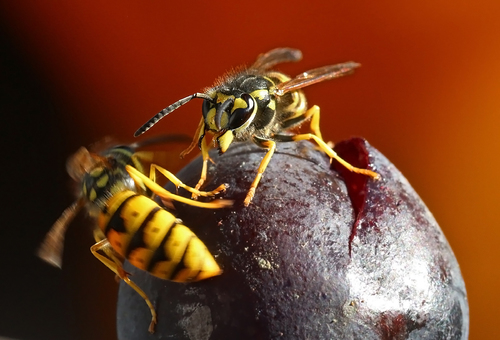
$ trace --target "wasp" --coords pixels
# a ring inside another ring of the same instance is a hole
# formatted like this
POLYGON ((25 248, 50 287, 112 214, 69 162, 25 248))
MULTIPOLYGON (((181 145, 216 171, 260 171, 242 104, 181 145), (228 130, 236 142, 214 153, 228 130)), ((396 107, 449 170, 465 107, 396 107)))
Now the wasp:
MULTIPOLYGON (((222 271, 205 245, 188 227, 152 199, 154 194, 166 202, 174 200, 202 208, 216 209, 231 206, 233 201, 217 199, 207 202, 194 201, 171 193, 156 183, 156 172, 160 173, 179 187, 202 196, 214 196, 225 189, 224 185, 210 192, 203 192, 185 185, 166 169, 151 163, 150 176, 146 176, 141 157, 142 153, 135 149, 143 144, 115 146, 100 154, 92 153, 82 146, 67 162, 68 173, 80 186, 78 200, 66 209, 52 227, 38 251, 38 256, 55 266, 61 267, 64 238, 65 231, 78 212, 84 207, 97 220, 97 227, 94 232, 97 243, 90 248, 93 255, 109 268, 121 279, 136 291, 146 302, 152 315, 149 331, 153 332, 157 320, 156 311, 146 294, 128 276, 121 266, 126 258, 131 264, 157 277, 177 282, 197 281, 220 275, 222 271)), ((166 140, 172 140, 172 136, 167 136, 166 140)))
POLYGON ((323 141, 319 126, 320 108, 315 105, 308 109, 306 97, 301 89, 314 84, 353 73, 360 64, 351 61, 339 64, 320 67, 303 73, 293 78, 272 69, 275 65, 286 62, 297 62, 303 58, 300 50, 288 48, 277 48, 258 56, 255 63, 243 71, 231 73, 217 81, 213 87, 208 88, 202 93, 195 93, 178 101, 159 112, 135 132, 135 136, 141 135, 168 114, 195 98, 203 99, 202 110, 202 118, 198 126, 193 142, 181 155, 181 157, 190 152, 197 144, 201 150, 203 158, 203 165, 200 179, 195 188, 200 189, 206 179, 209 146, 204 141, 209 131, 213 136, 212 141, 220 154, 224 153, 233 141, 252 141, 258 146, 267 150, 244 201, 245 206, 249 205, 264 172, 276 148, 276 142, 285 142, 305 140, 314 140, 329 157, 336 160, 351 171, 378 179, 379 175, 371 170, 354 167, 337 155, 329 145, 323 141), (289 130, 297 126, 309 120, 312 133, 300 134, 291 134, 289 130))

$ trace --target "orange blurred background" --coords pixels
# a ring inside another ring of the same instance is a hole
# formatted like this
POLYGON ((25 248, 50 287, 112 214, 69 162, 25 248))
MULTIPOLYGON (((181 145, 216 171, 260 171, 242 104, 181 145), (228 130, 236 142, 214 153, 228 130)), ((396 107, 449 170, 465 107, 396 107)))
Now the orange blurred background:
MULTIPOLYGON (((470 339, 499 339, 496 312, 500 299, 498 288, 500 252, 497 245, 500 234, 498 211, 500 130, 500 2, 494 0, 397 2, 393 1, 320 1, 313 3, 290 1, 285 4, 257 0, 249 3, 214 1, 169 2, 165 1, 127 2, 114 0, 71 2, 38 0, 26 2, 0 1, 0 28, 12 62, 19 66, 50 108, 48 116, 13 117, 11 112, 2 112, 9 120, 4 126, 4 149, 15 151, 25 163, 6 165, 19 170, 18 177, 8 179, 28 188, 19 204, 28 204, 25 210, 40 212, 37 223, 23 225, 25 233, 12 242, 36 244, 71 200, 64 168, 65 158, 81 145, 87 145, 109 135, 129 141, 136 129, 162 108, 213 83, 214 79, 236 65, 252 63, 258 54, 282 45, 302 49, 304 60, 297 64, 283 65, 280 69, 292 75, 323 65, 352 60, 363 64, 353 76, 313 86, 305 90, 310 102, 321 106, 322 132, 326 140, 338 141, 354 135, 362 136, 387 156, 406 176, 438 220, 459 261, 466 284, 470 306, 470 339), (31 125, 16 125, 18 119, 38 122, 31 125)), ((44 269, 57 279, 40 282, 30 272, 30 268, 17 266, 11 276, 33 282, 29 290, 55 289, 51 308, 41 305, 27 318, 27 303, 8 282, 0 292, 17 301, 13 309, 0 306, 0 319, 11 321, 0 327, 0 334, 22 339, 115 339, 115 315, 116 287, 111 273, 93 258, 88 249, 91 244, 90 234, 79 231, 70 231, 67 264, 62 273, 44 269), (37 338, 29 332, 30 325, 38 325, 37 338)), ((201 102, 194 101, 174 113, 151 131, 194 133, 201 114, 201 102)), ((25 217, 4 212, 14 220, 3 229, 15 228, 25 217)), ((15 262, 12 249, 5 262, 15 262)), ((23 252, 32 254, 32 250, 25 246, 23 252)))

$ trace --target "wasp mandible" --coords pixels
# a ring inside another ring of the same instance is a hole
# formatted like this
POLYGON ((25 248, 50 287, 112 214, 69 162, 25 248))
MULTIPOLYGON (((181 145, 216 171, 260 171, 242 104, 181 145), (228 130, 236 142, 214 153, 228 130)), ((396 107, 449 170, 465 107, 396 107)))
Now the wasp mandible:
MULTIPOLYGON (((131 264, 160 278, 177 282, 197 281, 220 275, 222 271, 205 245, 193 232, 174 216, 151 199, 153 194, 165 201, 174 200, 202 208, 217 209, 231 206, 233 201, 217 199, 209 202, 198 202, 170 193, 155 182, 157 171, 165 176, 176 185, 200 196, 213 196, 225 189, 224 185, 210 192, 203 192, 186 186, 171 173, 155 164, 151 164, 150 177, 146 176, 140 157, 142 153, 135 150, 144 144, 137 143, 132 145, 115 146, 101 154, 92 153, 82 146, 68 161, 67 166, 70 176, 80 184, 79 197, 76 202, 66 209, 50 230, 38 251, 38 256, 54 266, 61 267, 64 235, 68 226, 80 210, 85 207, 91 216, 97 219, 97 227, 94 233, 97 243, 91 247, 91 252, 144 299, 151 311, 152 319, 149 329, 152 333, 157 320, 153 305, 145 293, 128 276, 122 267, 124 259, 128 260, 131 264)), ((164 141, 177 139, 167 135, 164 141)))
POLYGON ((319 126, 320 108, 315 105, 308 109, 305 96, 301 89, 313 84, 351 74, 361 64, 350 62, 320 67, 303 73, 293 79, 282 73, 270 69, 275 65, 286 62, 296 62, 302 59, 302 54, 298 49, 284 48, 277 48, 259 56, 254 64, 241 72, 230 74, 216 82, 214 86, 206 89, 204 93, 195 93, 178 101, 159 112, 135 132, 135 136, 141 135, 168 114, 195 98, 203 99, 202 111, 203 115, 191 144, 180 156, 188 154, 197 144, 201 150, 203 158, 203 165, 200 179, 195 188, 200 189, 206 178, 210 146, 203 141, 209 132, 213 135, 212 139, 220 154, 224 153, 233 141, 252 141, 257 145, 267 150, 244 201, 245 206, 249 205, 255 193, 256 188, 276 148, 276 142, 285 142, 305 140, 314 140, 331 159, 335 159, 351 171, 378 179, 379 175, 371 170, 354 167, 337 155, 333 149, 323 141, 319 126), (300 134, 287 134, 288 130, 301 124, 307 120, 311 120, 310 126, 312 133, 300 134))

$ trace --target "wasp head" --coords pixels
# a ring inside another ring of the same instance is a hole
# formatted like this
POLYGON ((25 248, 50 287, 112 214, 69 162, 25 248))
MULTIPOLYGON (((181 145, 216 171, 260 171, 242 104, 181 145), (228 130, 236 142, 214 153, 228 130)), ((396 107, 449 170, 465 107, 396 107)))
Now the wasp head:
POLYGON ((235 136, 238 132, 243 131, 251 124, 255 117, 257 110, 257 104, 255 99, 250 94, 246 93, 228 95, 220 93, 216 93, 212 101, 205 99, 203 103, 202 111, 205 122, 205 129, 212 131, 217 135, 217 142, 220 153, 224 153, 232 142, 235 136))

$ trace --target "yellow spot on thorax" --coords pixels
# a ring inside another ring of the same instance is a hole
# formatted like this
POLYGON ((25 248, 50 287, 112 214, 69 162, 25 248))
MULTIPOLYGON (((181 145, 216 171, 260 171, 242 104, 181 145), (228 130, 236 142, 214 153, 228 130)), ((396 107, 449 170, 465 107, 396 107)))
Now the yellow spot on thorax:
POLYGON ((272 97, 268 105, 266 106, 273 110, 276 110, 276 103, 275 99, 272 99, 272 97))
POLYGON ((256 90, 250 93, 251 96, 255 98, 260 100, 264 100, 268 95, 269 91, 265 89, 258 89, 260 90, 256 90))
POLYGON ((90 201, 94 201, 96 199, 97 195, 96 191, 94 191, 96 190, 92 188, 90 192, 89 199, 90 201))
POLYGON ((102 176, 97 180, 96 185, 100 188, 102 188, 106 186, 109 180, 109 176, 107 174, 103 176, 102 176))

